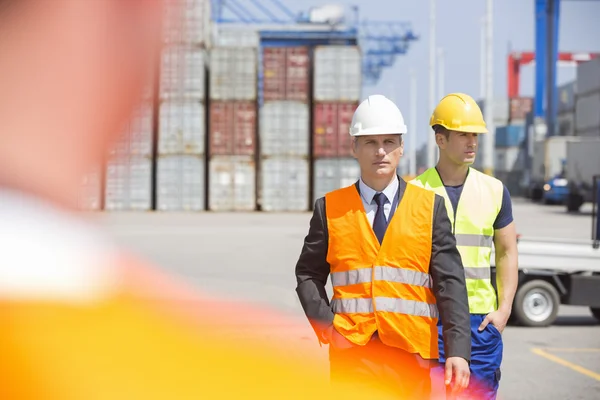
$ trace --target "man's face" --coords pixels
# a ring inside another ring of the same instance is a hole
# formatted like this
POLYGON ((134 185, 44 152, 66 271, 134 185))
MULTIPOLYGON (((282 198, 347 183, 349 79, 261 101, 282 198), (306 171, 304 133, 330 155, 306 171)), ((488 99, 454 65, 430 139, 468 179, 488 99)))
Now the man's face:
POLYGON ((440 133, 436 134, 436 141, 441 151, 443 151, 451 161, 458 165, 470 165, 474 163, 478 146, 478 134, 455 131, 449 131, 447 136, 440 133))
POLYGON ((353 156, 358 160, 361 170, 362 175, 375 178, 395 174, 400 158, 403 154, 403 143, 401 135, 395 134, 379 135, 360 136, 356 137, 353 146, 353 156))

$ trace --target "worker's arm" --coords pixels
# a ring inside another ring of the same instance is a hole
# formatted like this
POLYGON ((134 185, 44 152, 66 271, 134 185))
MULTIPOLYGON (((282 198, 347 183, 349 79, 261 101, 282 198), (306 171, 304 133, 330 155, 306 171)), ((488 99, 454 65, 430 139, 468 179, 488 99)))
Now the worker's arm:
POLYGON ((461 357, 469 361, 471 352, 470 318, 464 268, 462 264, 461 256, 456 247, 456 240, 452 232, 451 224, 446 211, 443 198, 436 194, 434 210, 432 246, 430 269, 433 280, 433 288, 443 328, 443 335, 446 357, 461 357))
POLYGON ((480 331, 490 322, 502 333, 507 323, 511 313, 513 300, 515 295, 518 283, 518 261, 517 238, 515 225, 513 220, 511 199, 508 191, 505 186, 501 209, 494 224, 494 238, 495 254, 496 276, 498 291, 498 310, 487 315, 486 319, 481 323, 480 331))
POLYGON ((330 271, 330 267, 326 259, 328 250, 328 240, 327 225, 325 215, 325 201, 323 197, 316 201, 313 215, 310 222, 309 232, 305 238, 303 247, 295 269, 297 284, 296 290, 304 311, 317 335, 320 341, 324 343, 328 341, 325 331, 332 325, 334 314, 331 309, 325 287, 330 271))
POLYGON ((430 266, 430 270, 433 280, 433 288, 443 328, 444 351, 446 356, 445 373, 445 384, 449 385, 454 380, 453 388, 456 392, 463 390, 468 386, 470 374, 468 364, 471 358, 471 337, 469 308, 464 269, 460 254, 456 247, 456 242, 447 213, 443 197, 436 194, 434 207, 432 241, 432 250, 430 266))

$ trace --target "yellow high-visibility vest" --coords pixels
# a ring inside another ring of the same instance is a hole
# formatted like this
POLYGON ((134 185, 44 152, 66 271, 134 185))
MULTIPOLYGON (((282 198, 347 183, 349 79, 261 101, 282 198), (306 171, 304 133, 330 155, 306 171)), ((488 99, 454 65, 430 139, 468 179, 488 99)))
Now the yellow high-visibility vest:
POLYGON ((470 167, 458 204, 457 210, 454 210, 438 172, 435 168, 430 168, 409 183, 434 191, 444 197, 448 215, 450 219, 464 267, 468 294, 470 314, 485 314, 497 310, 497 302, 496 293, 491 281, 491 267, 490 263, 494 234, 493 224, 501 208, 503 192, 503 183, 470 167))

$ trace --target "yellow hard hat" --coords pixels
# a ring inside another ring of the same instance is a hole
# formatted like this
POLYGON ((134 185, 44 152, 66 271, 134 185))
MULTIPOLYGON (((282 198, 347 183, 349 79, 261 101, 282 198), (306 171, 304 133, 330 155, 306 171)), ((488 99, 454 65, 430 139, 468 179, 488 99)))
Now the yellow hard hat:
POLYGON ((452 93, 445 96, 439 103, 435 109, 430 119, 430 126, 440 125, 449 130, 473 133, 487 133, 488 131, 481 110, 473 98, 467 94, 459 93, 452 93))

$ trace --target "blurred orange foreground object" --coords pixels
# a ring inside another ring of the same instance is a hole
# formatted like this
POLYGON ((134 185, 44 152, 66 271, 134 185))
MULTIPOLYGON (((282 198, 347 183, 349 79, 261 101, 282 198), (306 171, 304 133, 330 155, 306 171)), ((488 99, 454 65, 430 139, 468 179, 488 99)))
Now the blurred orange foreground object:
POLYGON ((0 179, 0 399, 16 400, 289 399, 385 399, 374 388, 358 389, 330 388, 327 374, 318 371, 323 359, 315 354, 302 352, 291 338, 272 339, 265 322, 275 326, 284 317, 233 302, 227 307, 217 300, 205 301, 151 266, 132 259, 104 260, 102 251, 89 253, 85 247, 98 241, 85 237, 70 219, 57 215, 57 210, 74 209, 82 175, 102 162, 152 78, 152 66, 162 42, 159 33, 162 16, 161 0, 0 0, 0 179), (20 195, 15 201, 6 201, 9 189, 44 204, 25 205, 20 195), (102 278, 115 272, 118 279, 103 283, 102 278))
MULTIPOLYGON (((298 399, 362 398, 385 399, 374 388, 354 389, 331 388, 327 374, 318 373, 320 361, 317 357, 283 354, 273 346, 253 339, 218 337, 222 321, 233 323, 244 314, 241 325, 255 317, 262 321, 286 320, 274 314, 234 303, 226 313, 221 315, 218 302, 210 301, 210 308, 203 307, 203 302, 183 285, 148 267, 129 262, 125 265, 127 281, 121 290, 98 302, 83 304, 54 301, 1 301, 0 307, 3 335, 0 345, 3 361, 0 365, 0 399, 90 400, 99 399, 298 399)), ((289 340, 277 344, 293 347, 294 343, 289 340)))

